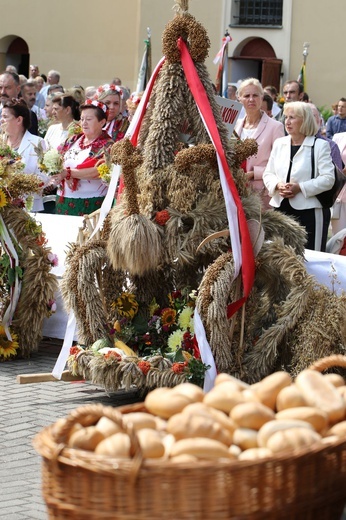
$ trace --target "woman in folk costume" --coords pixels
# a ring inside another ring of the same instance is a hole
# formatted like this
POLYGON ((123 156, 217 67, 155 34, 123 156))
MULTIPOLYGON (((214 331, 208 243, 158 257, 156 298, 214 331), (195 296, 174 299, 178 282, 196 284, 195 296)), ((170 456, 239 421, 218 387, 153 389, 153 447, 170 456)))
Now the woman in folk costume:
POLYGON ((111 84, 106 84, 97 88, 96 98, 107 106, 108 110, 107 124, 106 125, 105 130, 115 143, 120 140, 125 136, 129 123, 128 118, 123 116, 121 112, 122 104, 122 99, 123 93, 121 87, 111 84))
POLYGON ((106 105, 96 100, 88 100, 80 107, 81 115, 80 123, 83 132, 73 136, 64 143, 60 150, 64 157, 64 168, 62 172, 55 176, 55 181, 59 184, 58 188, 56 206, 56 213, 66 215, 80 215, 89 214, 100 208, 108 188, 108 184, 101 180, 96 165, 103 159, 105 151, 114 143, 103 129, 106 124, 108 111, 106 105))
POLYGON ((245 111, 245 117, 237 121, 235 127, 236 132, 242 140, 249 138, 255 139, 258 145, 258 149, 257 153, 246 160, 245 170, 245 174, 255 190, 260 192, 264 209, 270 209, 269 202, 270 198, 266 189, 263 183, 262 177, 270 155, 274 141, 279 137, 284 137, 284 128, 283 124, 269 117, 261 108, 264 92, 261 83, 255 78, 248 78, 241 83, 238 89, 238 93, 239 101, 243 104, 245 111))

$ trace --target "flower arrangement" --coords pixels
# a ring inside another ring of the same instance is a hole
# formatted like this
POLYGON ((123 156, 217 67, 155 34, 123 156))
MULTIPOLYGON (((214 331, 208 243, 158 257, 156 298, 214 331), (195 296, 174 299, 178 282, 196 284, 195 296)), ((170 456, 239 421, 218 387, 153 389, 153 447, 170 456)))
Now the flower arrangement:
POLYGON ((111 179, 112 164, 110 152, 105 149, 104 150, 104 159, 101 160, 105 162, 103 162, 97 166, 97 170, 98 170, 100 178, 106 183, 109 184, 111 179))
POLYGON ((30 201, 30 195, 41 192, 42 187, 42 181, 35 175, 28 175, 23 172, 24 164, 21 159, 21 156, 5 143, 3 134, 0 139, 0 211, 9 206, 10 204, 17 207, 21 207, 28 206, 30 201))
POLYGON ((34 147, 36 153, 38 157, 38 165, 40 170, 48 175, 55 175, 60 173, 63 169, 63 157, 56 148, 48 148, 46 151, 40 141, 37 146, 34 147))
POLYGON ((187 289, 182 291, 173 291, 168 296, 169 303, 167 307, 160 307, 154 298, 148 307, 137 301, 134 293, 124 292, 112 303, 112 309, 117 318, 110 330, 111 341, 107 338, 100 338, 88 350, 80 344, 71 348, 68 363, 71 372, 77 374, 80 369, 79 362, 83 363, 83 355, 87 356, 88 366, 94 382, 100 379, 108 390, 114 390, 122 384, 148 388, 157 384, 159 377, 161 386, 170 386, 183 381, 189 381, 199 385, 203 384, 205 372, 209 367, 202 362, 197 344, 194 336, 193 315, 196 295, 196 291, 189 292, 187 289), (106 372, 107 378, 103 380, 106 372))

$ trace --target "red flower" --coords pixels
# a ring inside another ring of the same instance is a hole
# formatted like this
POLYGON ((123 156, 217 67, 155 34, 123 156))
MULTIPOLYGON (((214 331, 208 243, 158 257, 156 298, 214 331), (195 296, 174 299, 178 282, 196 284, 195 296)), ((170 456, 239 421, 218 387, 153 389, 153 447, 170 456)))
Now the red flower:
POLYGON ((85 207, 89 207, 89 200, 87 199, 85 199, 84 202, 85 207))
POLYGON ((80 347, 76 346, 72 346, 70 349, 70 355, 76 355, 81 351, 80 347))
POLYGON ((151 367, 151 364, 147 361, 139 361, 137 365, 140 370, 142 371, 144 375, 147 375, 151 367))
POLYGON ((192 340, 193 348, 193 354, 196 359, 201 359, 200 351, 199 348, 197 340, 196 335, 195 335, 192 340))
POLYGON ((121 355, 116 352, 117 351, 111 350, 104 355, 105 360, 106 359, 113 359, 119 361, 121 361, 121 355))
POLYGON ((168 211, 166 210, 161 210, 163 211, 158 211, 155 216, 155 219, 156 223, 162 226, 164 226, 169 219, 170 219, 170 215, 168 211))
POLYGON ((172 364, 172 369, 175 374, 179 374, 183 372, 184 372, 185 367, 189 364, 186 362, 177 362, 172 364))
POLYGON ((39 235, 36 239, 36 241, 37 245, 42 246, 46 245, 47 243, 47 239, 44 234, 39 235))
POLYGON ((75 206, 76 205, 72 202, 69 202, 68 205, 70 208, 74 208, 75 206))

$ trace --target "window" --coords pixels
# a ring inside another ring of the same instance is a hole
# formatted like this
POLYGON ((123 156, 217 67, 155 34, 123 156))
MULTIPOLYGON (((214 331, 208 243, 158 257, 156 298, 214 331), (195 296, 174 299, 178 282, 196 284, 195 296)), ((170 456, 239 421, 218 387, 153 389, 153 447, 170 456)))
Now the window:
POLYGON ((243 26, 274 27, 282 27, 282 22, 283 0, 273 0, 269 1, 259 0, 233 0, 232 11, 232 21, 231 26, 243 26))

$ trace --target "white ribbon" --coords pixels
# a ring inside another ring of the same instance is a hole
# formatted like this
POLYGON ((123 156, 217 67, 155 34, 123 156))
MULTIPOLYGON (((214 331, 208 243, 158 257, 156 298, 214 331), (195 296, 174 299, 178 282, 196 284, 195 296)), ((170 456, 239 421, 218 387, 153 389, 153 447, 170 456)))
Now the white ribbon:
POLYGON ((198 345, 203 363, 211 367, 205 372, 204 385, 203 389, 206 392, 210 391, 213 388, 215 379, 217 374, 216 367, 212 352, 209 344, 207 340, 205 330, 200 317, 196 309, 194 311, 194 328, 196 337, 198 337, 198 345))
POLYGON ((72 346, 76 325, 76 320, 75 316, 72 311, 69 315, 65 336, 62 348, 52 371, 52 374, 55 378, 60 380, 66 364, 67 359, 69 355, 71 344, 72 346))
POLYGON ((14 285, 11 289, 10 303, 6 310, 2 319, 2 323, 8 340, 12 342, 12 339, 9 328, 10 325, 17 306, 21 290, 21 285, 16 268, 19 267, 19 259, 11 238, 4 221, 0 214, 0 238, 3 248, 7 253, 12 258, 14 262, 15 274, 15 280, 14 285))

